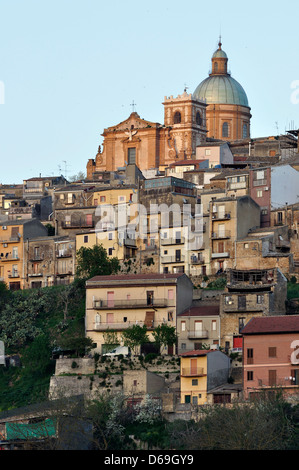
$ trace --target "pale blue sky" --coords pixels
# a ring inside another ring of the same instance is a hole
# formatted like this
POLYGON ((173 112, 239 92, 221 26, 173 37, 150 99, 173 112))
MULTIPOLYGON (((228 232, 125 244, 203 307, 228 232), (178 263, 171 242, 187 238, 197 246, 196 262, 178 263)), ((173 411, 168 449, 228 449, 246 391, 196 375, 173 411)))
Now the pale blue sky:
POLYGON ((113 0, 106 2, 91 0, 0 0, 0 84, 4 85, 4 104, 0 104, 0 150, 1 162, 0 183, 22 183, 23 179, 40 175, 47 176, 59 174, 59 170, 68 177, 86 169, 87 159, 95 157, 104 129, 120 122, 128 117, 132 110, 131 104, 134 100, 138 114, 146 120, 163 123, 163 97, 182 93, 186 83, 189 92, 193 92, 199 83, 208 76, 212 55, 217 46, 220 30, 222 35, 223 50, 228 54, 231 74, 245 88, 252 111, 251 136, 257 137, 285 132, 292 124, 299 127, 299 104, 292 103, 292 82, 299 80, 298 1, 239 1, 151 0, 147 2, 113 0))

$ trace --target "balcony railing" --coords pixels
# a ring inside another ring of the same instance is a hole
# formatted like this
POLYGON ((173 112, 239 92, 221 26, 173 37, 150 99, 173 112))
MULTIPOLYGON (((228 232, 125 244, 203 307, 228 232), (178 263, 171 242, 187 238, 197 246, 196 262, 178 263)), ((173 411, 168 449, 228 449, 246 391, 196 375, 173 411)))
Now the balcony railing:
POLYGON ((133 299, 113 300, 115 301, 104 299, 93 300, 93 309, 109 309, 138 308, 142 308, 163 307, 174 306, 174 302, 175 301, 163 298, 161 299, 152 299, 150 302, 146 299, 133 299))
POLYGON ((20 276, 18 272, 14 272, 10 274, 8 274, 9 279, 10 278, 19 278, 20 276))
POLYGON ((229 230, 224 230, 226 231, 212 232, 211 237, 213 239, 219 239, 230 238, 231 236, 231 231, 229 230))
POLYGON ((95 224, 95 222, 94 221, 90 222, 85 221, 71 222, 69 223, 65 221, 62 221, 61 223, 61 227, 65 229, 69 229, 88 228, 94 228, 95 224))
MULTIPOLYGON (((140 320, 140 321, 115 322, 94 322, 94 330, 98 331, 117 330, 124 330, 136 325, 142 326, 147 324, 145 322, 140 320)), ((161 325, 161 322, 152 322, 151 326, 147 325, 147 329, 152 329, 157 327, 157 326, 161 325)))
POLYGON ((194 256, 191 256, 190 261, 191 264, 194 265, 201 265, 205 263, 203 262, 205 262, 203 258, 198 257, 194 256))
POLYGON ((267 179, 256 179, 258 180, 253 180, 253 186, 258 186, 267 185, 267 179))
POLYGON ((185 242, 185 238, 183 237, 175 238, 177 237, 170 237, 168 238, 162 238, 161 241, 161 245, 169 245, 184 244, 185 242))
POLYGON ((161 259, 161 263, 165 264, 176 263, 184 263, 185 261, 185 256, 175 257, 177 256, 162 256, 161 259))
POLYGON ((204 369, 201 367, 197 367, 195 368, 182 368, 181 371, 181 376, 188 377, 203 376, 207 374, 204 374, 204 369))
POLYGON ((68 257, 72 257, 72 250, 67 250, 63 249, 61 250, 57 250, 56 253, 56 257, 61 258, 68 257))
POLYGON ((188 334, 188 339, 193 339, 208 338, 209 335, 207 330, 196 330, 192 331, 189 331, 188 334))
POLYGON ((231 218, 231 214, 230 213, 226 213, 214 212, 216 213, 212 213, 212 219, 215 220, 229 220, 231 218))
POLYGON ((215 258, 225 258, 230 256, 230 252, 213 252, 211 255, 212 259, 215 258))
POLYGON ((18 236, 14 236, 16 237, 11 237, 7 239, 0 239, 0 243, 16 243, 20 242, 20 237, 18 236))
POLYGON ((18 261, 21 259, 16 255, 6 255, 8 256, 4 255, 6 256, 0 256, 0 260, 1 262, 10 261, 18 261))

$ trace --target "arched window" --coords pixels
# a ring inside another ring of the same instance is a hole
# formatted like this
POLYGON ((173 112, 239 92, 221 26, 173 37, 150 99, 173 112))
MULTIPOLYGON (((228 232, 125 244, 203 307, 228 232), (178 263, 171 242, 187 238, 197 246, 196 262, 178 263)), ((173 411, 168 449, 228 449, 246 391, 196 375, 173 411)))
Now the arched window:
POLYGON ((243 138, 244 139, 248 137, 248 128, 246 123, 244 123, 243 126, 242 136, 243 138))
POLYGON ((196 121, 197 125, 202 125, 202 118, 200 112, 197 112, 196 115, 196 121))
POLYGON ((218 70, 218 64, 216 61, 214 64, 214 72, 217 72, 218 70))
POLYGON ((178 110, 176 113, 175 111, 174 118, 174 124, 178 124, 181 123, 181 114, 178 110))
POLYGON ((226 122, 224 122, 222 126, 222 137, 229 137, 229 124, 226 122))

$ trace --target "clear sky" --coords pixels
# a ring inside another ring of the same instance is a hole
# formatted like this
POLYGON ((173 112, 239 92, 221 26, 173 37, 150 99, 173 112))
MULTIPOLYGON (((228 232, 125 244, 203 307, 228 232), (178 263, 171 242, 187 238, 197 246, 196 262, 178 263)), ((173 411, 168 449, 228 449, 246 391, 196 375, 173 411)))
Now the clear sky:
POLYGON ((135 109, 142 119, 163 123, 163 101, 165 96, 181 94, 186 86, 191 94, 200 82, 208 76, 213 52, 217 49, 218 38, 221 31, 223 47, 229 58, 228 64, 232 77, 241 83, 247 94, 252 113, 251 136, 258 137, 283 133, 292 127, 299 127, 299 55, 298 0, 270 0, 243 2, 238 1, 162 0, 139 1, 103 0, 0 0, 0 162, 0 184, 21 183, 25 178, 63 174, 68 177, 86 170, 87 159, 95 157, 98 147, 103 141, 101 134, 105 128, 125 120, 133 110, 131 103, 136 102, 135 109))

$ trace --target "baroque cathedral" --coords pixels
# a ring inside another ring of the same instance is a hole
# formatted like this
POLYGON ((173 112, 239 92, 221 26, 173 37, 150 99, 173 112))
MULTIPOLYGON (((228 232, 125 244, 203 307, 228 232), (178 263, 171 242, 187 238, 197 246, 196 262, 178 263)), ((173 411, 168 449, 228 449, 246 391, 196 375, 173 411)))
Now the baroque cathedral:
POLYGON ((102 135, 104 139, 102 147, 100 145, 95 159, 89 159, 87 165, 87 179, 96 180, 103 171, 115 171, 129 164, 136 164, 141 171, 156 168, 163 168, 176 161, 195 159, 196 147, 214 139, 228 141, 250 139, 250 123, 251 115, 247 97, 243 88, 228 72, 228 57, 222 49, 221 39, 212 57, 212 70, 208 77, 199 84, 193 94, 188 94, 186 90, 176 97, 171 96, 164 99, 164 124, 143 120, 136 112, 132 112, 128 119, 120 123, 105 129, 102 135))

